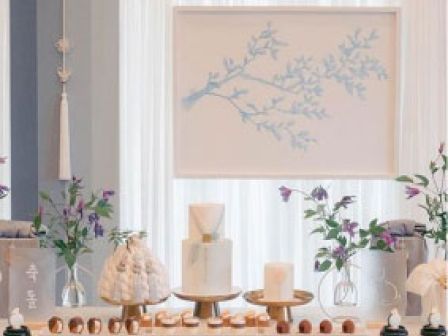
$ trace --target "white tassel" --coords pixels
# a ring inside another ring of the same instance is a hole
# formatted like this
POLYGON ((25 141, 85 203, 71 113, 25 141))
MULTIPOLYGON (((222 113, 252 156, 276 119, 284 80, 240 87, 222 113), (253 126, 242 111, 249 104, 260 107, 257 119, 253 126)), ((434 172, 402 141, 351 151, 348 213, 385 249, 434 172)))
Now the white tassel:
POLYGON ((59 159, 59 180, 70 180, 72 176, 71 170, 70 147, 70 132, 68 108, 68 103, 67 94, 64 89, 61 95, 60 112, 60 136, 59 159))

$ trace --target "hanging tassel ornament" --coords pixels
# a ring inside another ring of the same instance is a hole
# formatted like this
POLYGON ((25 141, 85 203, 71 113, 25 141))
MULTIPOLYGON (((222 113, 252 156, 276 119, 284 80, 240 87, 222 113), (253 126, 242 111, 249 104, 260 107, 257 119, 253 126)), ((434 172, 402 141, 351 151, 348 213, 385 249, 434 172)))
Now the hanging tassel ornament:
POLYGON ((59 39, 56 44, 56 48, 62 57, 62 66, 57 68, 57 72, 62 88, 60 104, 60 125, 59 148, 59 167, 58 174, 59 180, 66 181, 70 180, 72 177, 70 152, 70 135, 69 112, 67 93, 66 86, 71 74, 70 70, 66 69, 66 55, 70 49, 69 41, 66 37, 66 31, 65 27, 66 17, 65 0, 62 0, 62 38, 59 39))

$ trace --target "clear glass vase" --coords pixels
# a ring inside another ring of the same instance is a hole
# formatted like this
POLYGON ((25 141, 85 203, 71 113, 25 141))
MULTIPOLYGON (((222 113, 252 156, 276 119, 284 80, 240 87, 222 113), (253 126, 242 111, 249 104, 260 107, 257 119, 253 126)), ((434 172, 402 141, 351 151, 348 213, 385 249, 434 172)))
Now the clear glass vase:
POLYGON ((347 262, 341 269, 338 273, 339 280, 336 285, 334 289, 334 304, 337 306, 342 306, 347 307, 356 306, 358 303, 358 292, 357 288, 355 284, 352 280, 352 266, 347 262))
POLYGON ((67 280, 62 292, 62 305, 65 307, 80 307, 85 306, 86 302, 86 295, 84 287, 78 278, 78 265, 76 262, 71 269, 67 267, 67 280))
POLYGON ((446 243, 444 242, 440 242, 436 245, 435 252, 435 259, 441 259, 447 261, 448 261, 448 247, 446 243))

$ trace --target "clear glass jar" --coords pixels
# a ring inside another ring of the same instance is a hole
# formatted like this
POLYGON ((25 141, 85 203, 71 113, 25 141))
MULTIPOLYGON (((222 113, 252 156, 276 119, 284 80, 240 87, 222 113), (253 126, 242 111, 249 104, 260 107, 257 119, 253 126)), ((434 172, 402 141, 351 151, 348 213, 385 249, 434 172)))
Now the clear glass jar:
POLYGON ((80 307, 85 306, 86 302, 86 295, 84 287, 78 278, 78 265, 76 262, 71 268, 67 268, 67 280, 62 292, 62 305, 65 307, 80 307))
POLYGON ((358 305, 358 291, 356 286, 351 277, 352 266, 347 262, 341 269, 338 274, 339 280, 335 287, 334 292, 334 304, 337 306, 350 307, 358 305))

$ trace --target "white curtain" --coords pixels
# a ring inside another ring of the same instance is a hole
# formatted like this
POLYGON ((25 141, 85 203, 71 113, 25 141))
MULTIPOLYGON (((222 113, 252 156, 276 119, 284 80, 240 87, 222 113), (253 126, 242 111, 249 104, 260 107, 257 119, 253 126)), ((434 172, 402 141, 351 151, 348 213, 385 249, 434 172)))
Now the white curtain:
POLYGON ((400 138, 401 171, 411 171, 426 167, 426 163, 435 151, 439 141, 446 138, 446 122, 444 54, 444 37, 445 0, 358 0, 273 1, 263 0, 171 0, 131 1, 121 0, 120 50, 121 158, 120 188, 121 192, 121 225, 126 228, 145 229, 149 232, 150 245, 157 255, 168 265, 173 287, 181 285, 181 240, 187 236, 188 204, 195 202, 221 202, 226 204, 226 236, 234 241, 234 284, 246 289, 261 288, 263 279, 263 264, 271 259, 294 262, 297 287, 316 292, 316 283, 320 276, 313 272, 313 259, 318 241, 308 235, 312 225, 301 220, 304 203, 297 198, 286 204, 281 202, 277 187, 285 185, 308 190, 319 184, 329 187, 333 198, 346 194, 357 195, 358 201, 351 214, 365 225, 369 219, 424 218, 421 212, 404 201, 402 187, 393 181, 355 180, 322 181, 242 180, 181 180, 172 177, 171 78, 171 10, 173 5, 282 5, 403 6, 403 51, 402 92, 403 132, 400 138))
MULTIPOLYGON (((5 165, 0 165, 0 184, 10 186, 10 102, 10 19, 9 0, 0 0, 0 156, 5 156, 9 158, 5 165)), ((0 200, 0 219, 10 219, 10 197, 7 198, 0 200)))

